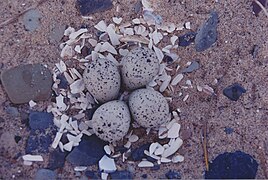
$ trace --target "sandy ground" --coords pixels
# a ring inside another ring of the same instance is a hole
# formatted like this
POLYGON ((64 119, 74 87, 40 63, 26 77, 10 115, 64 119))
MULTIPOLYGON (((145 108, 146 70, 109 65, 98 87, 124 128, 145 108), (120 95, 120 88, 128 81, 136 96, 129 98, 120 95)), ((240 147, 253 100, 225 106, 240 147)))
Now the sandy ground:
MULTIPOLYGON (((195 31, 208 17, 210 11, 215 10, 219 13, 218 40, 211 49, 201 53, 197 53, 192 45, 185 48, 179 47, 177 52, 181 59, 181 64, 194 60, 199 60, 201 67, 198 71, 188 74, 184 80, 191 79, 194 85, 208 85, 214 88, 217 96, 211 96, 196 91, 196 87, 187 91, 190 96, 186 102, 182 102, 178 94, 182 91, 179 87, 173 95, 172 109, 181 108, 181 124, 183 129, 189 128, 193 135, 185 142, 179 152, 186 157, 182 164, 173 164, 161 165, 161 169, 157 171, 135 168, 135 178, 139 178, 144 173, 148 174, 148 178, 161 178, 170 169, 179 171, 183 179, 203 178, 205 166, 201 140, 201 129, 206 121, 208 128, 208 150, 209 160, 214 159, 218 154, 229 151, 241 150, 253 156, 260 164, 256 178, 265 178, 265 169, 267 172, 268 154, 268 71, 268 20, 262 11, 258 17, 252 14, 250 0, 240 0, 234 1, 230 0, 215 2, 211 0, 202 1, 198 0, 185 1, 173 0, 155 0, 155 10, 164 20, 176 23, 190 21, 192 30, 195 31), (236 102, 231 101, 222 95, 222 89, 236 82, 240 84, 248 91, 236 102), (261 47, 257 56, 254 60, 250 52, 255 44, 261 47), (234 129, 233 133, 228 135, 223 131, 226 126, 234 129), (260 163, 262 158, 267 163, 260 163), (213 83, 216 78, 219 83, 213 83)), ((133 6, 136 0, 124 0, 115 2, 121 6, 120 12, 116 12, 114 8, 104 13, 93 15, 94 20, 83 20, 75 7, 75 0, 49 0, 37 8, 42 13, 41 26, 34 32, 25 31, 21 18, 15 22, 0 28, 0 47, 1 71, 19 64, 36 63, 47 64, 50 70, 60 59, 60 53, 59 44, 50 44, 49 39, 49 33, 56 24, 70 25, 78 29, 85 24, 93 30, 92 26, 104 18, 109 23, 112 16, 121 16, 126 22, 137 16, 133 10, 133 6)), ((23 166, 21 159, 15 157, 23 154, 28 132, 27 128, 21 122, 22 118, 9 115, 6 111, 6 107, 11 106, 17 107, 22 117, 29 108, 25 105, 11 105, 1 85, 0 90, 0 135, 8 131, 9 135, 6 139, 5 146, 0 147, 0 178, 9 179, 14 175, 19 179, 27 179, 33 176, 38 168, 46 167, 47 162, 37 163, 29 167, 23 166), (22 136, 22 140, 17 144, 13 142, 13 135, 22 136)), ((0 2, 0 23, 38 2, 33 0, 20 1, 10 0, 0 2)), ((57 172, 63 178, 74 178, 74 172, 67 162, 65 167, 57 172)), ((127 164, 119 163, 123 170, 127 168, 127 164)), ((188 31, 185 30, 174 34, 181 35, 188 31)), ((148 136, 146 141, 152 140, 148 136)))

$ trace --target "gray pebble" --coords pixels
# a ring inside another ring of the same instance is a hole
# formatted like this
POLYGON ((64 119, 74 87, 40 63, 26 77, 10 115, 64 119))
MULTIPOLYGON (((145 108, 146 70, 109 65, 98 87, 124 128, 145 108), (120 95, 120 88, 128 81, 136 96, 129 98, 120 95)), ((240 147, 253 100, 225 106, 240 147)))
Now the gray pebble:
POLYGON ((210 14, 210 17, 205 24, 202 25, 199 29, 195 38, 195 48, 197 52, 200 52, 205 50, 209 48, 216 42, 217 38, 217 31, 218 17, 218 13, 214 11, 210 14))
POLYGON ((182 73, 190 73, 198 69, 199 69, 200 66, 198 62, 197 61, 193 61, 190 66, 186 67, 188 68, 183 69, 182 73))
POLYGON ((6 108, 6 112, 12 116, 15 117, 19 117, 20 115, 20 114, 17 108, 16 107, 12 107, 10 106, 6 108))
POLYGON ((34 9, 33 9, 31 10, 30 10, 24 14, 23 19, 23 23, 25 27, 26 30, 32 32, 36 30, 40 25, 41 14, 38 10, 34 9))
POLYGON ((36 172, 35 179, 36 180, 56 180, 57 176, 57 175, 54 171, 47 169, 40 169, 36 172))

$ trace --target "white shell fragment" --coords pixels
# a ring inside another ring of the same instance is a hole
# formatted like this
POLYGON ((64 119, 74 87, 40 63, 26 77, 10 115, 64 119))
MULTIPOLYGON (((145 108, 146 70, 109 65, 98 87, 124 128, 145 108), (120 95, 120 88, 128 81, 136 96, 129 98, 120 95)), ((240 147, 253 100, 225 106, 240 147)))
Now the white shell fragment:
POLYGON ((96 25, 94 27, 98 30, 102 32, 106 32, 107 30, 107 25, 106 24, 103 20, 101 21, 96 25))
POLYGON ((184 161, 184 157, 181 155, 177 155, 172 157, 172 162, 174 163, 183 162, 184 161))
POLYGON ((170 145, 171 146, 167 148, 162 155, 164 157, 168 157, 175 153, 181 146, 183 142, 182 139, 178 138, 170 145))
POLYGON ((123 19, 121 17, 117 18, 119 17, 114 17, 112 18, 114 23, 119 24, 121 23, 123 19))
POLYGON ((107 173, 111 173, 116 171, 117 170, 114 159, 107 157, 109 156, 104 155, 99 162, 99 169, 104 172, 107 173))
POLYGON ((142 161, 138 164, 138 167, 154 167, 154 164, 153 163, 149 161, 144 160, 142 161))
POLYGON ((32 155, 28 154, 21 157, 24 159, 22 160, 27 161, 33 161, 31 162, 38 161, 43 161, 43 157, 40 155, 32 155))
POLYGON ((74 171, 84 171, 88 168, 85 166, 76 166, 75 168, 74 166, 74 171))
POLYGON ((139 140, 139 137, 136 135, 131 135, 128 140, 129 140, 129 142, 133 143, 139 140))
POLYGON ((110 155, 111 154, 111 150, 109 145, 105 145, 104 148, 104 152, 105 150, 106 154, 110 155))
POLYGON ((172 80, 171 84, 172 86, 176 86, 183 78, 183 74, 178 74, 178 76, 177 74, 173 80, 172 80))
POLYGON ((62 136, 62 133, 61 132, 57 132, 56 135, 56 136, 51 146, 52 146, 52 148, 56 149, 59 143, 62 136))
POLYGON ((175 138, 179 137, 179 133, 181 125, 177 123, 174 123, 170 129, 168 131, 168 136, 166 137, 171 138, 175 138))

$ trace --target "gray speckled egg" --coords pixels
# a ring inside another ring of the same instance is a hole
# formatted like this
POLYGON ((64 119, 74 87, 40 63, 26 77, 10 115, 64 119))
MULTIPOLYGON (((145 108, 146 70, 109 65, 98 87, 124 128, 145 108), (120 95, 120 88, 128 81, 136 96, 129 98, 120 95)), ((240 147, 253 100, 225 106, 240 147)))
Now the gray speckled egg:
POLYGON ((171 116, 169 112, 169 106, 167 101, 164 96, 160 93, 156 91, 149 89, 138 89, 131 94, 129 98, 129 106, 133 119, 137 122, 143 127, 148 128, 154 127, 158 127, 163 124, 168 122, 171 118, 171 116))
POLYGON ((139 47, 130 51, 126 56, 122 58, 122 63, 121 61, 122 67, 121 72, 124 85, 126 89, 132 90, 146 86, 158 73, 159 71, 159 65, 160 65, 156 55, 155 52, 150 49, 146 47, 139 47))
POLYGON ((129 109, 127 105, 122 101, 115 100, 106 103, 102 105, 97 109, 93 115, 92 120, 92 126, 93 130, 97 136, 101 139, 105 141, 112 142, 120 140, 126 135, 129 129, 131 119, 129 109))
POLYGON ((116 99, 118 97, 121 83, 121 80, 119 70, 117 66, 112 62, 106 59, 102 59, 100 58, 95 61, 89 64, 89 65, 85 70, 83 76, 86 87, 88 90, 94 97, 96 99, 100 102, 105 102, 116 99))

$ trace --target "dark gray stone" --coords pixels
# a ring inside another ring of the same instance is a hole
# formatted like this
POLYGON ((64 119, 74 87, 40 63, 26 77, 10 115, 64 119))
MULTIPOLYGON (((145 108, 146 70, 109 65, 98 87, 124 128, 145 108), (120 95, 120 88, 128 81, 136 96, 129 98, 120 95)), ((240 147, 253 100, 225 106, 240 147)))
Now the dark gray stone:
POLYGON ((231 100, 233 101, 237 101, 243 93, 246 93, 246 90, 240 85, 236 83, 234 84, 230 86, 229 86, 223 90, 223 94, 231 100))
POLYGON ((111 0, 77 0, 76 4, 82 16, 84 16, 99 12, 102 12, 110 9, 114 6, 113 5, 111 0))
POLYGON ((12 103, 18 104, 27 103, 31 100, 38 101, 47 100, 51 95, 52 79, 52 75, 50 71, 41 64, 30 64, 26 65, 21 65, 4 71, 1 75, 1 80, 5 90, 8 96, 12 103))
POLYGON ((49 160, 48 169, 54 170, 59 168, 63 168, 64 166, 65 160, 65 156, 66 158, 67 154, 66 152, 62 152, 58 149, 54 150, 54 151, 50 153, 49 160))
POLYGON ((178 37, 179 40, 178 45, 181 46, 185 47, 190 45, 190 44, 194 42, 196 36, 196 32, 190 32, 188 33, 187 33, 183 35, 178 37))
POLYGON ((114 171, 116 172, 109 174, 111 175, 111 179, 133 179, 133 176, 131 172, 124 170, 122 171, 114 171))
POLYGON ((40 169, 36 172, 35 179, 36 180, 56 180, 57 178, 57 176, 56 172, 53 171, 48 169, 40 169))
POLYGON ((79 146, 75 147, 72 151, 66 158, 67 161, 76 166, 90 166, 98 163, 98 162, 105 154, 105 152, 103 148, 107 143, 101 140, 94 135, 93 135, 89 137, 85 135, 82 138, 81 143, 80 141, 79 146))
POLYGON ((216 12, 212 12, 210 15, 210 17, 205 24, 202 25, 197 32, 197 34, 195 38, 195 48, 197 52, 200 52, 205 50, 209 48, 216 42, 217 38, 217 31, 218 17, 218 13, 216 12))
POLYGON ((29 125, 32 130, 42 129, 46 129, 49 128, 49 127, 54 125, 53 120, 53 114, 51 113, 43 112, 39 112, 35 111, 37 112, 31 112, 29 116, 29 125))
POLYGON ((190 73, 198 69, 199 69, 200 65, 199 64, 197 61, 193 61, 190 66, 189 66, 181 71, 183 72, 181 73, 190 73))
POLYGON ((131 159, 134 161, 138 161, 143 160, 141 159, 148 157, 144 154, 144 150, 149 150, 150 144, 148 143, 149 144, 144 144, 139 147, 135 149, 131 152, 131 159))
POLYGON ((30 10, 24 14, 23 19, 23 23, 25 27, 26 30, 32 32, 36 30, 40 25, 41 14, 38 10, 34 9, 33 9, 31 10, 30 10))
POLYGON ((67 26, 60 24, 56 24, 52 29, 50 32, 49 37, 49 39, 50 43, 54 44, 58 44, 63 37, 64 35, 65 27, 67 26))
POLYGON ((6 108, 6 112, 12 116, 15 117, 19 117, 20 115, 20 114, 17 108, 16 107, 12 107, 10 106, 6 108))
POLYGON ((175 171, 169 170, 170 171, 165 174, 165 175, 167 179, 181 179, 181 177, 180 173, 179 173, 175 171))

